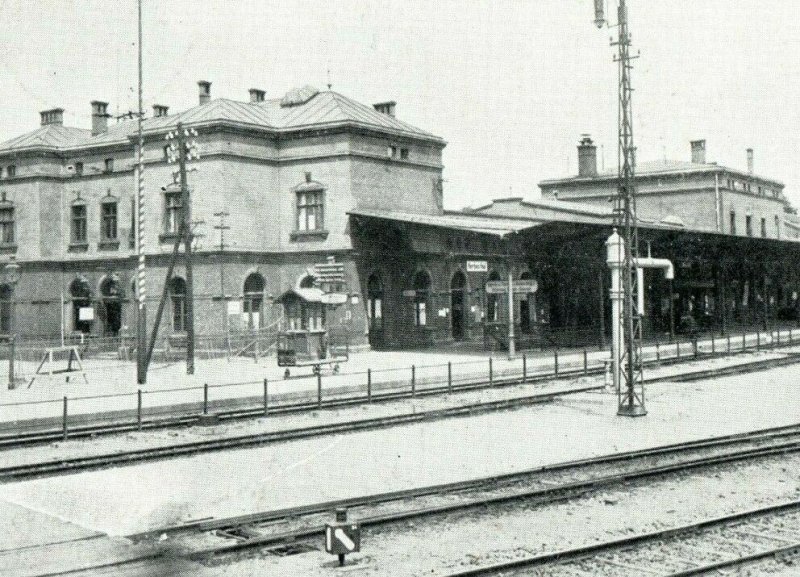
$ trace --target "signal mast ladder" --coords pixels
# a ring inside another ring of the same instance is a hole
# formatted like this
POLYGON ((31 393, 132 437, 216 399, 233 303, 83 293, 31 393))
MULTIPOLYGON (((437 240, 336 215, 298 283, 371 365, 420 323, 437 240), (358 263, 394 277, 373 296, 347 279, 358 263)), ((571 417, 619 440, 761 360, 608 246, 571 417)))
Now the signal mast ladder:
POLYGON ((77 346, 62 346, 58 347, 46 348, 42 359, 33 376, 28 384, 28 388, 30 388, 38 376, 46 374, 51 382, 54 374, 60 374, 67 373, 66 382, 69 382, 70 377, 70 373, 75 373, 83 376, 85 382, 88 384, 88 379, 85 372, 77 346), (60 369, 54 369, 54 353, 57 358, 60 353, 68 353, 67 360, 67 367, 60 369), (47 370, 42 372, 42 369, 47 362, 47 370))

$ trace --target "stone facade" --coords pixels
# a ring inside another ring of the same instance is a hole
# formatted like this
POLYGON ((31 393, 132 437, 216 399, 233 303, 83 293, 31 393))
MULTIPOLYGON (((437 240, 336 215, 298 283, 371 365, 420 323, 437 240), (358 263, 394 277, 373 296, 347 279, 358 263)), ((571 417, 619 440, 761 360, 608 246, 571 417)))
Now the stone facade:
MULTIPOLYGON (((176 165, 167 163, 165 134, 180 122, 196 131, 201 157, 188 163, 196 250, 194 264, 196 333, 215 334, 238 321, 228 317, 226 299, 243 301, 245 278, 254 273, 263 277, 263 311, 256 322, 263 327, 271 325, 282 312, 272 301, 331 256, 345 265, 346 290, 352 298, 328 318, 357 342, 364 342, 365 322, 361 287, 355 269, 347 212, 355 207, 394 208, 431 213, 441 212, 441 155, 445 141, 335 93, 311 91, 309 100, 284 106, 278 100, 246 103, 211 99, 183 113, 144 120, 145 251, 147 259, 147 295, 150 324, 162 292, 175 237, 168 228, 166 186, 172 183, 176 165), (316 211, 310 231, 298 225, 303 190, 314 190, 316 211), (218 212, 226 211, 225 248, 219 249, 218 212)), ((133 215, 135 193, 135 121, 130 120, 91 131, 61 126, 59 116, 44 116, 42 128, 0 145, 2 206, 13 207, 13 240, 0 244, 4 263, 13 255, 21 266, 21 277, 16 289, 16 331, 23 336, 49 337, 82 329, 94 336, 132 332, 136 324, 133 281, 136 270, 133 215), (91 291, 90 304, 95 319, 82 325, 74 316, 76 280, 91 291), (105 238, 103 213, 105 204, 116 205, 116 237, 105 238), (109 326, 105 301, 113 300, 121 316, 109 326), (85 235, 74 217, 85 210, 85 235)), ((169 302, 161 327, 165 335, 172 331, 169 302)), ((173 276, 185 276, 180 258, 173 276)))

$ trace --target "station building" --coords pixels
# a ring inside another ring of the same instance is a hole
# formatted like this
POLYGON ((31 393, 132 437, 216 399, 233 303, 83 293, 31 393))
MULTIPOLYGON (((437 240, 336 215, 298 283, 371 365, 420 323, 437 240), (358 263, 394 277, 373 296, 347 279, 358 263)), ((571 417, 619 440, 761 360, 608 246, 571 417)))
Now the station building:
MULTIPOLYGON (((367 106, 338 93, 305 87, 271 99, 256 88, 242 101, 211 97, 211 82, 200 81, 197 106, 175 114, 158 104, 144 121, 145 250, 147 261, 148 324, 152 321, 166 281, 168 300, 161 333, 181 333, 185 327, 185 272, 180 259, 171 280, 164 279, 181 217, 180 195, 173 184, 176 165, 168 163, 166 135, 180 123, 196 131, 201 157, 189 164, 194 239, 195 328, 198 335, 276 327, 281 318, 294 326, 335 328, 357 342, 366 340, 366 316, 354 262, 347 212, 352 209, 393 208, 434 215, 442 211, 442 139, 397 119, 394 101, 367 106), (348 293, 348 305, 329 310, 319 302, 319 280, 315 278, 316 264, 341 263, 344 274, 334 289, 348 293), (278 302, 286 294, 287 308, 278 302)), ((134 278, 136 267, 134 232, 136 119, 109 120, 107 102, 86 103, 92 114, 92 129, 65 126, 63 109, 41 111, 41 127, 0 144, 0 255, 5 263, 13 256, 22 268, 16 291, 15 332, 24 337, 57 337, 60 333, 110 337, 135 334, 134 278)), ((10 285, 0 286, 0 330, 8 332, 11 320, 10 285)))
MULTIPOLYGON (((195 131, 202 157, 189 163, 194 237, 195 327, 201 337, 257 330, 272 334, 280 328, 328 331, 332 337, 378 348, 413 348, 444 344, 492 349, 507 347, 511 315, 518 347, 603 344, 610 327, 604 241, 613 231, 616 175, 597 172, 595 147, 588 138, 579 143, 580 170, 577 176, 541 182, 542 200, 502 199, 472 210, 443 210, 442 159, 444 139, 397 119, 395 102, 364 105, 335 92, 305 87, 273 99, 252 88, 248 100, 213 99, 209 82, 200 81, 197 106, 176 114, 158 105, 144 122, 145 243, 149 329, 162 292, 168 296, 159 338, 184 334, 186 302, 185 273, 181 260, 170 279, 165 278, 182 212, 164 137, 179 124, 195 131), (523 280, 536 289, 509 297, 498 285, 523 280), (346 302, 334 306, 323 302, 326 291, 346 295, 346 302), (338 279, 323 278, 321 270, 341 270, 338 279)), ((59 334, 95 337, 133 336, 136 324, 134 214, 136 120, 109 121, 106 102, 93 101, 91 129, 64 126, 61 108, 41 112, 41 127, 0 145, 0 266, 13 256, 22 268, 16 288, 0 282, 0 332, 10 331, 14 290, 16 334, 29 338, 57 338, 59 334)), ((797 218, 778 181, 704 162, 702 143, 693 143, 694 162, 639 166, 637 181, 641 250, 676 262, 676 280, 670 283, 647 271, 645 330, 650 336, 705 329, 718 331, 797 318, 800 258, 797 218)))

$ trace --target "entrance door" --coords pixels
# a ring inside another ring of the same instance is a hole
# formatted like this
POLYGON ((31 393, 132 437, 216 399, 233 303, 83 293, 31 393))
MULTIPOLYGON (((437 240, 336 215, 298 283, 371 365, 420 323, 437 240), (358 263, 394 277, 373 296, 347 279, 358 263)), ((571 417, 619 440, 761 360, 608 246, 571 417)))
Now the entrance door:
POLYGON ((116 278, 110 277, 104 281, 101 287, 101 293, 104 315, 103 331, 105 336, 117 336, 122 326, 122 309, 120 284, 116 278))
POLYGON ((465 300, 465 295, 466 279, 463 273, 459 271, 454 274, 451 283, 451 327, 453 339, 457 341, 463 340, 464 336, 465 300))

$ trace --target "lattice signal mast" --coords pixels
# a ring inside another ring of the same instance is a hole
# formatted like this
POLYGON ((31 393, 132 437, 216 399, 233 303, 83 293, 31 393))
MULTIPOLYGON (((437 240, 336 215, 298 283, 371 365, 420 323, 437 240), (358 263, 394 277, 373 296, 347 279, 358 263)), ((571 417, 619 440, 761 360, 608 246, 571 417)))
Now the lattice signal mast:
MULTIPOLYGON (((635 295, 645 287, 638 287, 635 263, 638 256, 638 236, 635 201, 635 151, 633 133, 632 95, 631 78, 632 62, 638 55, 631 55, 631 36, 629 30, 626 0, 618 0, 617 41, 612 40, 611 45, 618 47, 618 54, 613 58, 619 67, 618 98, 619 102, 618 149, 618 193, 615 203, 615 223, 622 232, 624 240, 621 268, 623 296, 622 317, 623 349, 620 362, 621 376, 618 391, 618 416, 646 416, 642 367, 641 340, 642 335, 641 320, 641 311, 637 311, 635 295)), ((601 29, 606 23, 604 12, 604 0, 595 0, 595 24, 601 29)))

